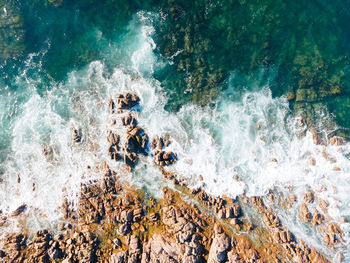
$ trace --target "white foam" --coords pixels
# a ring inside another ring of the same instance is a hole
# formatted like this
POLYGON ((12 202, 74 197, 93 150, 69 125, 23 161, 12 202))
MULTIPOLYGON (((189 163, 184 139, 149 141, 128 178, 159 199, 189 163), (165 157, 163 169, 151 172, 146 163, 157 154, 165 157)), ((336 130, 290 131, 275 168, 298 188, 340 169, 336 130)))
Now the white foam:
MULTIPOLYGON (((293 192, 299 197, 308 189, 316 191, 324 185, 328 188, 317 196, 330 202, 330 212, 336 220, 343 216, 349 216, 350 162, 344 155, 350 152, 349 144, 342 146, 340 153, 335 146, 314 146, 310 132, 303 137, 296 136, 305 128, 298 127, 296 118, 290 115, 287 98, 272 98, 268 85, 255 92, 247 92, 233 99, 225 94, 219 97, 216 108, 203 108, 193 105, 184 105, 178 113, 170 113, 164 110, 166 99, 163 88, 152 76, 154 68, 162 65, 165 62, 154 55, 155 44, 151 38, 153 32, 152 19, 147 21, 148 14, 139 13, 129 27, 134 32, 124 40, 128 51, 121 61, 130 60, 123 66, 116 67, 110 76, 101 61, 92 62, 85 69, 70 73, 65 83, 52 83, 51 91, 42 97, 37 92, 35 87, 40 80, 27 78, 24 74, 19 80, 24 85, 30 86, 30 98, 22 107, 22 113, 16 118, 13 131, 12 152, 6 162, 5 183, 0 184, 0 208, 5 212, 11 212, 24 202, 29 206, 30 227, 35 230, 59 219, 61 215, 59 209, 64 193, 74 202, 81 182, 98 176, 98 172, 86 166, 94 167, 107 159, 111 168, 123 173, 123 164, 109 160, 107 153, 107 129, 120 129, 110 126, 107 105, 108 98, 127 91, 136 92, 141 98, 142 111, 138 113, 137 119, 150 138, 156 135, 170 134, 172 144, 166 149, 178 153, 178 162, 169 168, 182 177, 187 178, 191 187, 197 187, 203 183, 197 179, 202 175, 206 191, 215 195, 225 194, 234 197, 244 192, 249 196, 256 195, 265 195, 271 188, 278 187, 282 189, 288 185, 294 188, 293 192), (82 130, 83 140, 81 144, 72 144, 71 127, 78 127, 82 130), (54 150, 54 160, 47 160, 41 153, 42 143, 50 144, 54 150), (324 149, 335 159, 336 163, 327 162, 321 154, 324 149), (309 156, 316 160, 316 166, 309 166, 309 156), (16 172, 21 174, 21 184, 16 183, 16 172), (341 171, 332 171, 336 165, 341 171), (33 182, 37 190, 31 191, 33 182), (332 190, 335 185, 338 191, 332 190), (235 175, 240 178, 237 182, 235 175)), ((162 177, 158 168, 153 165, 152 157, 142 157, 132 176, 124 175, 124 179, 151 192, 157 197, 161 196, 160 188, 168 183, 162 177)), ((291 221, 286 221, 287 225, 298 232, 299 219, 295 216, 291 221)), ((346 239, 349 240, 349 223, 341 225, 346 234, 346 239)), ((315 234, 309 241, 317 243, 320 237, 315 234)))

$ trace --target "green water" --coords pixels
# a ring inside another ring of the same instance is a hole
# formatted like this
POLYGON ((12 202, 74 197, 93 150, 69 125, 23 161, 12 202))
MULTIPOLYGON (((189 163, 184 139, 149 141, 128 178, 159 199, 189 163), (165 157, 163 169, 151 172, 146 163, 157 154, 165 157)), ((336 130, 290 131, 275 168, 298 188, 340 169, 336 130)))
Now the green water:
MULTIPOLYGON (((297 107, 312 109, 320 104, 325 105, 336 115, 339 124, 347 128, 350 127, 350 122, 347 117, 349 112, 349 76, 350 30, 349 26, 350 10, 349 1, 213 1, 206 0, 184 1, 107 1, 66 1, 62 0, 6 1, 2 0, 0 6, 7 9, 7 16, 2 15, 0 30, 1 41, 0 58, 10 60, 14 57, 18 58, 16 65, 29 53, 48 48, 42 66, 52 78, 60 80, 66 78, 66 73, 102 57, 108 44, 118 45, 118 39, 127 33, 127 24, 135 13, 140 10, 151 11, 161 14, 162 18, 155 26, 155 40, 158 52, 168 59, 178 51, 182 51, 172 59, 174 64, 154 74, 166 88, 169 98, 168 110, 178 110, 184 103, 192 101, 202 105, 212 102, 220 92, 224 90, 230 73, 241 76, 236 79, 236 89, 245 88, 251 79, 263 83, 269 83, 275 96, 286 94, 297 107)), ((107 56, 103 58, 107 63, 111 58, 107 56)))

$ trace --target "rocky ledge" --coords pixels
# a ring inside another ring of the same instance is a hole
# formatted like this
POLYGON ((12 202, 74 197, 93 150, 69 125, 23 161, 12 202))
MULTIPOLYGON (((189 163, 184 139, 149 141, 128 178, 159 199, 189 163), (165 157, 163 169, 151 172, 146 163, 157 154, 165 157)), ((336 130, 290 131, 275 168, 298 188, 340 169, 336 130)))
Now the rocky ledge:
MULTIPOLYGON (((43 229, 33 234, 24 230, 19 233, 8 233, 0 245, 0 262, 104 262, 108 263, 157 262, 209 262, 213 263, 222 262, 240 263, 247 262, 278 262, 315 263, 330 262, 328 258, 293 235, 283 224, 271 206, 261 197, 248 198, 244 196, 233 199, 226 196, 218 197, 207 194, 202 188, 190 189, 186 186, 186 182, 165 168, 177 161, 177 154, 164 150, 171 143, 169 136, 155 137, 150 141, 144 129, 138 126, 133 110, 138 107, 140 100, 135 94, 127 93, 116 97, 116 103, 109 99, 109 112, 114 116, 111 123, 116 124, 119 117, 124 135, 110 129, 107 134, 108 154, 111 161, 123 161, 130 173, 138 160, 140 154, 153 157, 155 165, 159 166, 165 178, 172 181, 171 187, 162 188, 163 198, 156 200, 147 193, 121 182, 117 172, 110 169, 107 162, 95 166, 100 171, 100 177, 82 185, 76 207, 66 200, 62 204, 63 216, 55 231, 43 229)), ((324 225, 325 242, 331 246, 342 241, 343 233, 336 223, 325 224, 325 218, 319 213, 310 213, 307 206, 315 201, 316 197, 311 191, 302 196, 305 203, 300 207, 300 217, 303 222, 309 222, 313 225, 324 225)), ((73 142, 80 143, 82 136, 78 129, 73 129, 73 142)), ((289 208, 293 206, 296 197, 289 196, 285 204, 289 208)), ((13 216, 20 216, 27 207, 19 207, 13 216)), ((334 139, 333 144, 341 144, 340 139, 334 139)), ((277 198, 271 193, 268 197, 273 201, 277 198)), ((44 147, 45 153, 49 151, 44 147)))

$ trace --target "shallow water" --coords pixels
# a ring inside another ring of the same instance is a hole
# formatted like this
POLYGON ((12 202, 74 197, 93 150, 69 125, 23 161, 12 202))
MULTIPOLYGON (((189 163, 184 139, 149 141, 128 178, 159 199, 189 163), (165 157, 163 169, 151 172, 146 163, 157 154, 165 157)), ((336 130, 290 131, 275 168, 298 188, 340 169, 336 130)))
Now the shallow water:
MULTIPOLYGON (((27 227, 32 231, 45 227, 54 228, 61 216, 60 207, 64 198, 75 202, 81 183, 99 176, 98 168, 104 160, 108 160, 106 135, 109 128, 120 129, 111 125, 107 110, 107 99, 125 91, 137 92, 141 99, 141 111, 136 113, 140 126, 144 127, 149 136, 169 134, 172 142, 168 148, 178 154, 179 160, 171 169, 188 181, 191 187, 197 187, 204 182, 207 192, 217 195, 226 194, 233 197, 244 193, 248 196, 265 195, 271 190, 277 190, 286 195, 296 194, 298 202, 290 217, 285 210, 276 208, 283 221, 293 233, 333 258, 336 252, 328 249, 322 244, 322 237, 299 219, 298 212, 302 194, 308 191, 317 191, 325 187, 317 196, 330 202, 329 212, 337 223, 343 216, 348 221, 340 225, 345 233, 346 244, 338 248, 349 261, 350 205, 349 191, 350 187, 350 148, 348 144, 340 147, 314 145, 312 135, 303 127, 298 126, 298 115, 294 109, 295 102, 290 103, 282 91, 276 92, 281 72, 277 65, 264 65, 247 70, 239 70, 229 63, 225 65, 226 81, 202 89, 204 96, 188 78, 192 75, 197 78, 197 69, 188 70, 185 75, 173 69, 178 66, 183 55, 193 59, 189 51, 180 50, 168 56, 162 51, 164 43, 159 34, 163 26, 167 26, 167 13, 138 11, 141 7, 136 5, 120 11, 121 21, 104 22, 100 15, 93 15, 94 8, 107 8, 100 4, 88 11, 88 6, 77 1, 57 8, 48 3, 35 0, 32 4, 22 3, 20 9, 29 8, 32 13, 23 16, 23 27, 32 34, 26 34, 25 55, 4 60, 0 70, 3 77, 0 83, 0 158, 1 162, 0 209, 4 214, 9 214, 22 204, 27 204, 27 227), (82 144, 72 143, 72 128, 80 128, 82 135, 82 144), (324 150, 337 161, 333 164, 323 157, 324 150), (44 156, 42 152, 43 145, 52 151, 52 155, 44 156), (316 160, 316 166, 309 166, 310 157, 316 160), (171 86, 173 79, 178 77, 178 84, 171 86), (106 34, 106 28, 115 29, 106 34), (333 167, 339 167, 341 171, 334 171, 333 167), (203 182, 197 180, 201 174, 203 182), (63 16, 61 23, 56 19, 63 16)), ((118 170, 123 179, 147 191, 156 197, 160 197, 162 187, 168 184, 150 157, 143 157, 132 175, 127 174, 122 164, 108 161, 111 168, 118 170)), ((339 114, 346 110, 348 97, 346 93, 328 101, 344 100, 343 109, 333 112, 326 99, 319 99, 315 105, 312 116, 324 138, 335 131, 349 128, 339 114)), ((2 229, 6 232, 17 228, 15 223, 2 229)), ((217 60, 220 55, 213 55, 217 60)))

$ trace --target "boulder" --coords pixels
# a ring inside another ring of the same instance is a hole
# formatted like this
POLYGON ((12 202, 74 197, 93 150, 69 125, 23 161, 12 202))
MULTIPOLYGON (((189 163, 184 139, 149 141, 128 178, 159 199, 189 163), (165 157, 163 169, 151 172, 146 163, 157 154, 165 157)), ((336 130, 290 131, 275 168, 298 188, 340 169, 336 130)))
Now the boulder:
POLYGON ((116 101, 116 105, 117 109, 123 110, 124 109, 130 109, 139 104, 140 100, 140 99, 136 94, 126 93, 127 94, 121 95, 121 94, 117 96, 116 101))
POLYGON ((208 262, 211 263, 223 262, 226 260, 227 256, 227 252, 230 247, 230 240, 228 236, 224 233, 220 233, 222 234, 216 234, 213 240, 213 242, 210 248, 208 258, 208 262))

